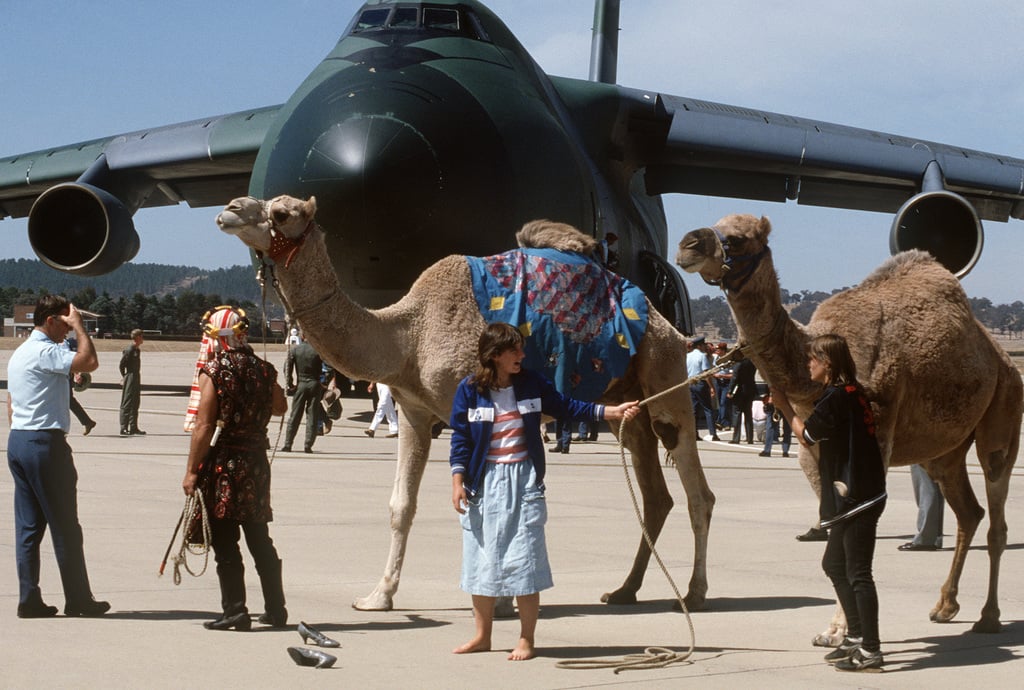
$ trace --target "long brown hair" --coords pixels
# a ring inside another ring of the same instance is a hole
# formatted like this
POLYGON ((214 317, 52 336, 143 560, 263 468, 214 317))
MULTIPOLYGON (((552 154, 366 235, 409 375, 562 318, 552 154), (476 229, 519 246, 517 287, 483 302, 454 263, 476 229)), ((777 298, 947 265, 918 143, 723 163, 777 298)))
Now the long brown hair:
POLYGON ((824 334, 813 339, 810 344, 809 354, 827 366, 828 374, 828 385, 844 385, 849 384, 858 385, 856 374, 856 366, 845 338, 836 334, 824 334))
POLYGON ((498 322, 489 324, 481 335, 478 342, 478 368, 474 376, 473 381, 479 393, 484 393, 495 387, 497 376, 497 370, 493 360, 508 350, 513 350, 523 345, 524 337, 518 329, 507 323, 498 322))

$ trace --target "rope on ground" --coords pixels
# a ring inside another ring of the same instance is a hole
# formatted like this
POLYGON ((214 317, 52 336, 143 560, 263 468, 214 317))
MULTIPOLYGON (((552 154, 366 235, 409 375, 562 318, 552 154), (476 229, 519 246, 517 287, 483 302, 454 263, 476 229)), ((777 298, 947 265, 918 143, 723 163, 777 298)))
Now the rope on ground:
MULTIPOLYGON (((682 610, 685 615, 690 635, 690 644, 685 653, 662 647, 647 647, 643 653, 626 655, 618 659, 589 659, 563 660, 555 663, 558 668, 581 670, 612 668, 615 674, 628 670, 642 670, 662 668, 689 660, 695 648, 695 632, 692 620, 684 599, 655 547, 646 526, 629 472, 622 439, 626 420, 620 422, 618 437, 619 453, 628 491, 645 541, 671 587, 682 610)), ((737 345, 725 355, 719 358, 719 363, 698 375, 643 400, 638 405, 643 406, 678 389, 709 377, 718 371, 734 363, 736 355, 743 349, 737 345)))

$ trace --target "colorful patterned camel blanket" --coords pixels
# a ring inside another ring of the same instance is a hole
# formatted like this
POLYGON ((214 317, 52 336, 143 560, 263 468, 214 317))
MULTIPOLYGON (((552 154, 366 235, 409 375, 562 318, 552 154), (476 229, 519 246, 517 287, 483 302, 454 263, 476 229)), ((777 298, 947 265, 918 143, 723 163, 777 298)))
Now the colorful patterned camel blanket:
POLYGON ((486 322, 506 322, 518 327, 526 337, 524 366, 547 375, 561 393, 592 402, 603 393, 612 379, 623 375, 646 330, 648 315, 644 292, 628 281, 578 253, 533 248, 519 249, 488 257, 467 257, 478 307, 486 322))

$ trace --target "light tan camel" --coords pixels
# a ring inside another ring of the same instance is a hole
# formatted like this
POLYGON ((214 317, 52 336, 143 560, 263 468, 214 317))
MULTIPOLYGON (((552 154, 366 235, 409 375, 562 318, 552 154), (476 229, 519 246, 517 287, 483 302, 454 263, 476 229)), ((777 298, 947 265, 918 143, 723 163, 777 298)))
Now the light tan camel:
MULTIPOLYGON (((769 219, 730 214, 711 227, 691 231, 680 241, 677 265, 723 287, 742 339, 750 345, 754 363, 769 385, 786 391, 799 415, 807 417, 820 390, 809 378, 806 364, 808 339, 823 333, 838 333, 847 339, 861 380, 877 415, 879 441, 887 467, 920 463, 939 484, 959 523, 952 566, 930 619, 948 623, 958 612, 958 585, 967 552, 984 512, 971 489, 966 468, 966 454, 973 441, 984 473, 991 521, 987 537, 990 566, 988 596, 974 631, 997 632, 1000 628, 997 591, 1000 559, 1006 545, 1007 529, 1004 512, 1011 472, 1017 455, 1022 412, 1022 380, 1010 359, 972 314, 965 294, 955 277, 923 251, 907 251, 888 260, 857 286, 836 295, 819 305, 806 329, 790 319, 782 306, 779 285, 768 245, 769 219)), ((816 451, 800 447, 800 463, 816 492, 820 493, 816 451)), ((844 630, 830 630, 815 640, 820 644, 837 643, 844 630)))
MULTIPOLYGON (((418 492, 428 455, 431 425, 438 419, 447 421, 458 382, 475 369, 477 341, 486 324, 477 307, 471 288, 470 270, 464 256, 448 256, 426 269, 401 301, 380 310, 367 310, 351 301, 341 290, 326 250, 323 233, 314 225, 315 199, 304 201, 285 196, 266 202, 250 198, 234 199, 216 219, 222 231, 237 235, 246 245, 275 259, 280 288, 308 340, 332 366, 352 378, 387 382, 400 406, 398 466, 390 503, 392 539, 383 577, 372 592, 352 605, 359 610, 391 610, 398 584, 407 540, 416 509, 418 492)), ((695 541, 693 570, 685 603, 695 609, 703 606, 707 588, 706 565, 707 537, 715 497, 707 484, 697 453, 693 415, 688 390, 679 389, 645 407, 625 428, 623 443, 629 449, 642 495, 644 518, 652 539, 656 539, 673 504, 658 459, 658 439, 672 454, 686 494, 695 541)), ((624 377, 613 381, 601 400, 610 403, 648 397, 685 380, 685 340, 657 311, 650 307, 647 331, 624 377)), ((544 245, 586 251, 596 248, 594 240, 567 225, 535 220, 516 235, 522 245, 544 245)), ((631 570, 620 588, 601 597, 609 603, 635 603, 651 553, 642 539, 631 570)))

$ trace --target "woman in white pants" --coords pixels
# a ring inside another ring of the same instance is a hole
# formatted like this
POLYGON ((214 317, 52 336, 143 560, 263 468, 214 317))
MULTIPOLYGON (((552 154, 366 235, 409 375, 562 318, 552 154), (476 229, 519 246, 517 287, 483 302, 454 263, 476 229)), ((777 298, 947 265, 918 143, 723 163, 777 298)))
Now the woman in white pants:
MULTIPOLYGON (((389 431, 386 437, 391 438, 397 437, 398 433, 398 422, 396 409, 394 403, 389 387, 385 384, 377 382, 376 387, 379 399, 372 421, 368 429, 364 430, 365 434, 370 437, 374 437, 376 429, 385 418, 387 419, 389 431)), ((375 384, 371 383, 371 387, 375 384)), ((368 392, 372 389, 368 388, 368 392)))

